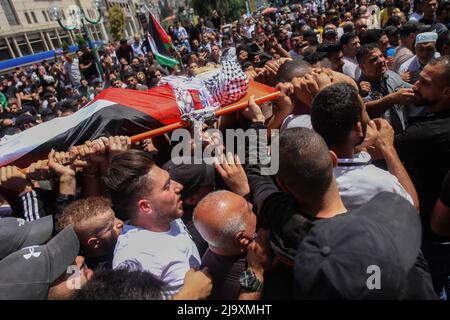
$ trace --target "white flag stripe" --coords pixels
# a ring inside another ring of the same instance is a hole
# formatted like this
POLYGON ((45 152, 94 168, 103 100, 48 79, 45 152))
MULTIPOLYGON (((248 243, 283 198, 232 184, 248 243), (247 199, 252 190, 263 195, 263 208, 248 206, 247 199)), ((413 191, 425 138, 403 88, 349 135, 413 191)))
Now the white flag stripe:
POLYGON ((43 141, 47 141, 69 130, 90 117, 98 111, 106 107, 116 104, 115 102, 104 100, 97 100, 95 102, 73 114, 66 117, 57 118, 47 122, 45 122, 15 135, 4 137, 0 142, 0 166, 6 165, 6 164, 16 160, 33 150, 38 146, 42 144, 43 141))

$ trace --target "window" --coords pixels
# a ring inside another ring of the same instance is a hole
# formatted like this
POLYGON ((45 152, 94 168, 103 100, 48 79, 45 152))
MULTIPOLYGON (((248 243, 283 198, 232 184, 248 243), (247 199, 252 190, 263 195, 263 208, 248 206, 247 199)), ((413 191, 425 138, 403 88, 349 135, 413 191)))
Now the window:
POLYGON ((44 9, 42 12, 42 14, 46 22, 49 22, 49 17, 48 19, 47 13, 44 9))
POLYGON ((6 41, 2 39, 0 39, 0 61, 11 59, 13 58, 10 53, 7 46, 6 41))
POLYGON ((38 53, 46 51, 43 41, 41 37, 40 33, 36 33, 32 34, 27 34, 28 38, 29 41, 34 53, 38 53))
POLYGON ((11 26, 19 25, 19 21, 15 10, 11 2, 11 0, 0 0, 0 4, 1 4, 3 10, 9 24, 11 26))
POLYGON ((33 19, 34 23, 38 23, 37 17, 36 16, 34 12, 31 12, 31 15, 33 19))
POLYGON ((27 12, 24 12, 24 14, 28 24, 31 24, 32 23, 29 15, 27 12))
POLYGON ((32 53, 24 36, 20 36, 16 38, 16 40, 20 49, 22 56, 24 56, 32 54, 32 53))

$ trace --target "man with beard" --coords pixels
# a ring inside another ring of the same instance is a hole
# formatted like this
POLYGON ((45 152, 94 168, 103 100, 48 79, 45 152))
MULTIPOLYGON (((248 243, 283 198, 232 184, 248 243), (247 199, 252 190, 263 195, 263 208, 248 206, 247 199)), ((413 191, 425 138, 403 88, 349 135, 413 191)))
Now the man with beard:
POLYGON ((430 227, 430 219, 431 213, 440 193, 440 189, 445 176, 450 169, 450 56, 443 56, 429 62, 421 72, 418 80, 413 88, 416 96, 413 104, 426 106, 427 116, 409 126, 404 132, 396 137, 395 144, 397 150, 416 187, 420 201, 420 216, 422 220, 424 235, 423 251, 429 263, 435 291, 440 292, 446 283, 450 268, 448 237, 440 237, 433 232, 430 227))
POLYGON ((393 146, 394 137, 392 128, 385 120, 377 119, 370 123, 372 136, 376 137, 374 143, 375 147, 386 161, 389 172, 381 169, 371 164, 371 156, 366 152, 355 153, 355 147, 361 144, 365 139, 369 120, 364 104, 356 89, 348 84, 341 83, 329 86, 319 92, 313 101, 311 119, 314 130, 322 136, 330 149, 337 157, 337 165, 334 169, 334 173, 342 200, 347 210, 355 209, 367 202, 377 194, 384 191, 397 193, 406 199, 418 208, 417 194, 414 187, 393 146))
POLYGON ((410 84, 404 82, 398 74, 387 69, 386 60, 382 53, 376 44, 368 44, 361 47, 357 53, 357 58, 362 74, 358 81, 362 89, 366 87, 363 91, 367 91, 368 95, 364 99, 369 116, 376 118, 381 116, 390 122, 396 133, 403 131, 406 127, 406 121, 404 111, 404 105, 411 103, 414 97, 414 93, 410 84))
POLYGON ((429 230, 429 215, 439 195, 441 185, 446 174, 450 169, 450 56, 442 56, 442 57, 431 60, 420 73, 419 79, 413 87, 415 95, 414 104, 419 105, 425 105, 427 109, 427 116, 411 125, 402 133, 395 138, 395 146, 417 189, 421 205, 421 215, 424 225, 425 236, 429 230))
MULTIPOLYGON (((399 70, 400 74, 407 72, 409 75, 409 80, 408 82, 412 84, 416 83, 419 78, 419 74, 430 60, 439 56, 436 52, 436 42, 438 35, 434 32, 424 32, 426 33, 421 33, 416 36, 415 46, 415 50, 416 54, 406 62, 402 64, 399 70)), ((426 107, 422 106, 408 105, 407 108, 408 118, 414 118, 426 115, 426 107)))

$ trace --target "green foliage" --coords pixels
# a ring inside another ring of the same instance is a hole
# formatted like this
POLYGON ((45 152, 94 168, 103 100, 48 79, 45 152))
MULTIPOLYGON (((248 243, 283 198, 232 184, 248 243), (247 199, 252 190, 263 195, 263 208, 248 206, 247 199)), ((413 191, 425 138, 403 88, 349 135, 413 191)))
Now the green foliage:
POLYGON ((126 18, 124 10, 118 5, 115 5, 109 9, 108 14, 108 24, 110 33, 114 40, 114 41, 118 41, 124 37, 126 21, 126 18))
MULTIPOLYGON (((80 35, 76 35, 75 37, 75 41, 79 47, 85 44, 86 44, 86 42, 84 38, 80 35)), ((64 47, 64 42, 63 44, 63 49, 64 47)))
POLYGON ((62 49, 63 51, 67 51, 71 48, 69 48, 69 44, 65 41, 62 41, 62 49))
POLYGON ((201 16, 211 16, 212 10, 218 10, 221 15, 224 15, 227 21, 236 20, 246 11, 245 0, 211 0, 207 1, 203 0, 189 0, 190 7, 193 7, 197 14, 201 16))

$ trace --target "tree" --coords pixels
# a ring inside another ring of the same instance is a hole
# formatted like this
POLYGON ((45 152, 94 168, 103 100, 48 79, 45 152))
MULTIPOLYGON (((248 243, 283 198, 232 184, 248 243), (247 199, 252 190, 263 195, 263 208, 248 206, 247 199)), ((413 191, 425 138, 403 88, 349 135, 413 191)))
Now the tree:
POLYGON ((190 4, 194 9, 200 16, 210 16, 213 10, 218 10, 221 15, 224 15, 227 20, 237 20, 246 10, 245 4, 245 0, 212 0, 208 1, 200 0, 190 0, 190 4))
MULTIPOLYGON (((75 41, 79 47, 85 44, 86 44, 86 42, 84 38, 80 35, 76 35, 75 37, 75 41)), ((64 43, 63 44, 64 46, 64 43)))
POLYGON ((110 33, 114 40, 114 41, 118 41, 124 37, 126 21, 126 18, 124 10, 118 5, 113 5, 108 11, 108 17, 109 25, 108 23, 110 33))
POLYGON ((70 46, 69 45, 66 41, 62 41, 62 49, 63 51, 67 51, 70 50, 70 46))

